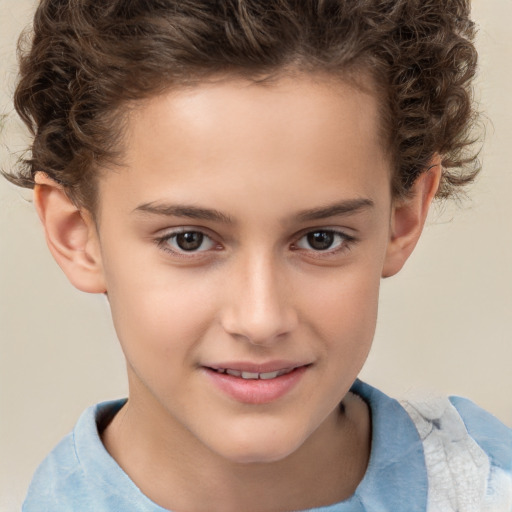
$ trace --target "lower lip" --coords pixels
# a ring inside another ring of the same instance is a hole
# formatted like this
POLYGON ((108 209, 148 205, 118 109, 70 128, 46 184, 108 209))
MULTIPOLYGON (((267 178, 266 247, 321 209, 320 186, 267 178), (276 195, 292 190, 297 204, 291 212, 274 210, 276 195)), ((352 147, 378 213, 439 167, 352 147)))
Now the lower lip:
POLYGON ((231 398, 239 402, 247 404, 266 404, 277 400, 290 392, 299 382, 307 370, 307 366, 303 366, 293 370, 289 373, 275 378, 266 380, 262 379, 245 379, 217 372, 217 371, 205 368, 206 373, 216 387, 231 398))

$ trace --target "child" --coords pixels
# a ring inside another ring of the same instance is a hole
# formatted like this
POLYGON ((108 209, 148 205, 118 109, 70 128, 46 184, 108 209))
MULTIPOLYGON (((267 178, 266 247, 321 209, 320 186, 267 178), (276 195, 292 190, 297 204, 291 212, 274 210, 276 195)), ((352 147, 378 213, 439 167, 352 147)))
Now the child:
POLYGON ((332 511, 512 511, 512 431, 463 398, 402 405, 357 379, 373 339, 380 279, 398 273, 418 241, 432 198, 451 196, 476 174, 469 132, 474 115, 469 88, 476 68, 472 26, 466 2, 395 0, 341 1, 125 1, 104 2, 41 0, 35 19, 33 45, 21 61, 21 76, 15 99, 17 110, 35 135, 31 158, 11 181, 32 188, 51 252, 73 285, 83 291, 106 294, 127 364, 129 400, 101 404, 86 411, 74 429, 38 468, 24 505, 24 511, 239 511, 327 510, 332 511))

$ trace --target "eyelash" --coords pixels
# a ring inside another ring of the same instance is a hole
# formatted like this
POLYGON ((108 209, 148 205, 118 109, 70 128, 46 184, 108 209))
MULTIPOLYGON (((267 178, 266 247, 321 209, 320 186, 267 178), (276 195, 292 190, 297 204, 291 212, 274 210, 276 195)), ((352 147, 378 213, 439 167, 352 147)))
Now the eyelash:
MULTIPOLYGON (((333 256, 351 249, 353 244, 357 241, 355 237, 339 230, 327 228, 317 228, 301 233, 297 241, 292 244, 291 249, 294 251, 307 251, 312 257, 319 258, 333 256), (341 239, 338 246, 334 249, 316 250, 312 248, 308 249, 297 247, 298 242, 310 235, 316 233, 324 233, 341 239)), ((215 242, 209 235, 200 229, 188 228, 183 228, 166 234, 155 239, 157 246, 162 250, 176 257, 189 259, 201 257, 205 253, 211 250, 219 249, 220 245, 215 242), (181 234, 190 234, 192 233, 199 234, 213 244, 214 248, 201 251, 195 250, 188 251, 181 249, 172 249, 169 244, 169 241, 174 240, 181 234)))
POLYGON ((201 256, 205 251, 187 251, 182 249, 180 250, 172 249, 169 244, 170 240, 174 240, 181 234, 187 234, 196 233, 200 235, 205 239, 210 240, 212 244, 218 248, 219 247, 209 235, 200 229, 188 228, 182 228, 169 233, 155 239, 157 246, 162 250, 174 256, 182 258, 196 258, 201 256))
POLYGON ((346 232, 330 228, 316 228, 302 233, 298 239, 299 240, 292 245, 292 250, 297 251, 307 251, 310 257, 319 258, 324 258, 336 256, 351 249, 354 243, 357 241, 355 237, 346 233, 346 232), (312 248, 308 249, 304 249, 297 247, 297 243, 303 239, 315 233, 321 233, 328 234, 334 237, 338 237, 340 240, 337 247, 323 250, 316 250, 312 248))

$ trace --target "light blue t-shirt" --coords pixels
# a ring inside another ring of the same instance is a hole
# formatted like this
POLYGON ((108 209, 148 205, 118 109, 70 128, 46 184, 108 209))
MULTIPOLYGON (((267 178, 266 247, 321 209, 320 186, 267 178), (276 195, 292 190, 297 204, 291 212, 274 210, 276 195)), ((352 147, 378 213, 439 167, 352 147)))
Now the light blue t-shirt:
MULTIPOLYGON (((124 400, 97 404, 83 413, 72 433, 65 437, 40 466, 35 474, 23 507, 24 512, 166 512, 142 493, 104 448, 98 433, 98 425, 105 425, 124 404, 124 400)), ((351 498, 339 503, 315 509, 315 512, 425 512, 431 506, 429 492, 430 471, 427 467, 429 445, 424 443, 430 432, 425 433, 425 423, 419 427, 400 403, 372 387, 357 380, 351 390, 367 402, 371 411, 372 441, 370 461, 364 477, 351 498)), ((467 400, 460 398, 450 398, 465 433, 475 441, 475 449, 483 453, 488 475, 500 475, 499 486, 510 485, 510 489, 487 489, 488 493, 501 492, 500 511, 512 512, 512 503, 503 505, 508 495, 512 501, 512 431, 491 415, 467 400)), ((459 439, 447 439, 441 435, 436 437, 456 447, 459 439)), ((435 419, 427 423, 432 431, 439 427, 439 421, 435 419)), ((442 469, 440 460, 434 453, 434 463, 442 469)), ((435 510, 450 510, 442 505, 435 510)), ((461 512, 467 509, 457 506, 461 512)), ((459 457, 454 451, 453 458, 459 457)))

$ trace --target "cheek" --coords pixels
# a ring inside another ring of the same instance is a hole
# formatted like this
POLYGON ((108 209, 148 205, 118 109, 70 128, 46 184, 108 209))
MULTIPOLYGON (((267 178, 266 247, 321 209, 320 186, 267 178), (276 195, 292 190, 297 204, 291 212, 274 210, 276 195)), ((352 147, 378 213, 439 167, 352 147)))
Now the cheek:
POLYGON ((339 275, 327 276, 325 280, 312 282, 310 289, 312 291, 310 303, 308 308, 311 320, 318 319, 315 323, 322 332, 322 338, 338 340, 341 336, 347 343, 361 341, 368 338, 370 342, 375 328, 377 314, 380 277, 378 273, 366 268, 362 268, 357 271, 345 272, 341 271, 339 275))
MULTIPOLYGON (((132 281, 123 281, 123 288, 118 288, 111 302, 112 316, 119 341, 127 363, 131 393, 145 392, 148 388, 162 398, 171 400, 169 393, 178 389, 198 363, 201 343, 214 315, 211 306, 207 300, 203 300, 202 294, 191 292, 189 286, 185 287, 171 281, 160 282, 160 286, 150 285, 141 277, 132 281)), ((174 403, 177 397, 172 397, 174 403)))
POLYGON ((190 274, 162 265, 147 265, 147 258, 146 265, 123 265, 122 263, 112 267, 107 273, 108 294, 115 328, 127 359, 165 358, 182 351, 191 351, 215 316, 214 306, 210 298, 212 294, 207 282, 198 274, 190 274))
POLYGON ((321 395, 316 397, 321 413, 324 415, 333 410, 343 397, 363 367, 371 347, 375 332, 378 306, 378 297, 380 280, 378 275, 367 272, 354 273, 338 279, 332 279, 321 288, 316 295, 316 300, 312 301, 310 311, 310 325, 314 326, 312 336, 322 341, 322 349, 323 355, 320 359, 319 366, 323 384, 321 395))
MULTIPOLYGON (((386 255, 388 231, 386 223, 382 221, 367 234, 365 239, 348 253, 345 264, 324 274, 310 276, 308 284, 311 319, 316 318, 323 320, 317 325, 323 332, 323 338, 331 340, 344 340, 339 346, 368 345, 361 347, 362 351, 369 349, 375 330, 378 308, 378 303, 382 269, 386 255)), ((387 215, 383 214, 378 218, 387 219, 387 215)))

